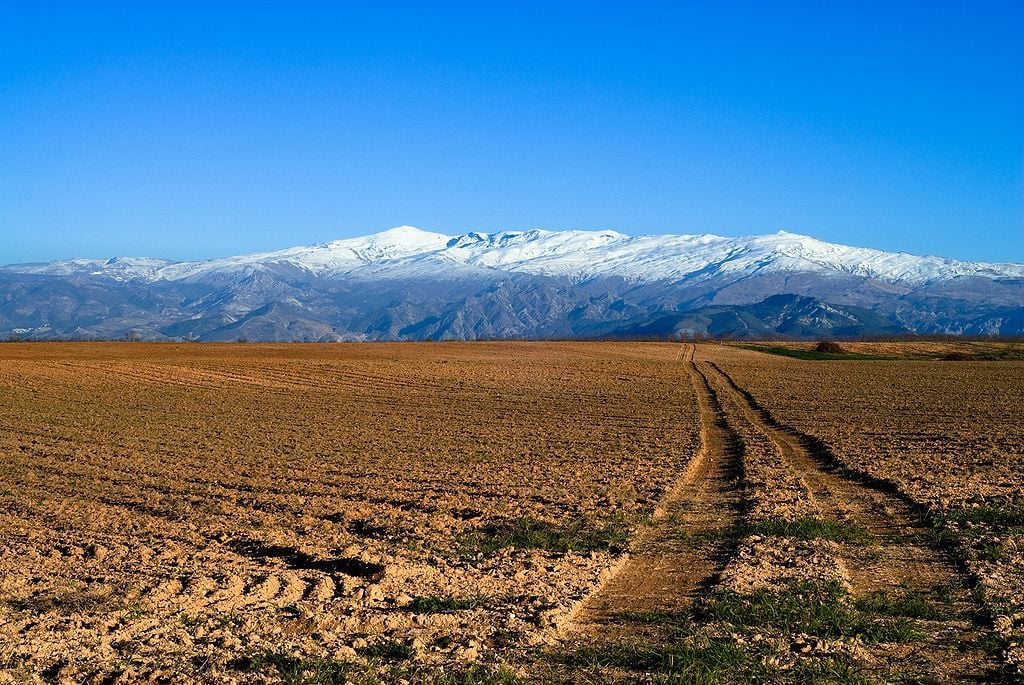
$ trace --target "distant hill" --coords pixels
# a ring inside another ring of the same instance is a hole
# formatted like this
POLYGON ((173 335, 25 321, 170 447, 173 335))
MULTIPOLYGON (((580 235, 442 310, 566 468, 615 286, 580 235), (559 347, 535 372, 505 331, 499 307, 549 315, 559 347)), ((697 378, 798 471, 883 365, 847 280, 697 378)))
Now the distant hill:
POLYGON ((610 231, 537 231, 452 236, 401 227, 369 236, 273 252, 194 262, 180 262, 151 258, 78 259, 0 267, 0 337, 38 339, 255 340, 296 341, 582 337, 671 337, 704 335, 753 338, 776 337, 808 338, 923 333, 994 335, 1024 335, 1024 265, 978 263, 837 245, 786 232, 734 239, 710 235, 629 237, 610 231))

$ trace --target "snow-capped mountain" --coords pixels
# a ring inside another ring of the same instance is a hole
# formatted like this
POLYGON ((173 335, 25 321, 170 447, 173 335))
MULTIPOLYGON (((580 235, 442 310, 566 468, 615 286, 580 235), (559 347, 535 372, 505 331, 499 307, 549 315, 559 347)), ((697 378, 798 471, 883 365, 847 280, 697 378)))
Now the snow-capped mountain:
POLYGON ((1024 334, 1024 264, 987 264, 837 245, 790 233, 732 238, 709 235, 654 235, 633 237, 610 231, 532 231, 448 235, 402 226, 368 236, 270 252, 191 262, 146 258, 76 259, 0 268, 0 335, 19 337, 109 337, 306 340, 638 335, 813 336, 919 332, 1024 334))
POLYGON ((578 281, 602 277, 618 277, 635 282, 673 281, 724 274, 789 273, 847 274, 894 283, 916 284, 970 276, 993 278, 1024 278, 1024 264, 987 264, 838 245, 783 231, 769 235, 733 238, 710 235, 654 235, 634 237, 610 231, 543 231, 479 233, 451 236, 403 225, 374 235, 272 252, 193 262, 177 262, 148 258, 116 258, 105 261, 75 259, 40 265, 11 266, 7 270, 23 273, 70 275, 76 273, 146 280, 194 280, 215 274, 227 274, 274 266, 287 266, 328 278, 393 278, 424 277, 446 278, 491 271, 563 277, 578 281))

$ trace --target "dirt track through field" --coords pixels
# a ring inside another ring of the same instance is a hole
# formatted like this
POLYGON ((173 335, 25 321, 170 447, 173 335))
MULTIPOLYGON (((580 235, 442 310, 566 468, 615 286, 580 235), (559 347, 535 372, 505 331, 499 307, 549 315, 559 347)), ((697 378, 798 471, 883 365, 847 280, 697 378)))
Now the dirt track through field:
POLYGON ((500 662, 528 675, 526 682, 687 681, 694 668, 708 682, 809 682, 836 669, 852 668, 850 682, 929 682, 1012 681, 1017 671, 995 665, 1019 643, 1022 535, 1009 524, 976 525, 961 505, 986 504, 977 514, 1011 520, 1021 485, 1021 362, 806 362, 724 345, 502 342, 381 345, 265 345, 7 344, 0 355, 0 682, 282 682, 281 663, 367 676, 370 681, 448 682, 500 662), (858 525, 872 536, 860 545, 823 540, 851 530, 836 520, 858 525), (904 604, 905 586, 926 596, 933 619, 904 604), (920 513, 948 519, 941 548, 920 513), (787 600, 790 581, 830 593, 787 600), (579 651, 537 651, 557 635, 579 651), (412 656, 383 661, 375 655, 396 646, 412 656), (811 516, 829 520, 809 529, 790 525, 811 516), (987 632, 975 623, 983 600, 987 632), (626 530, 636 536, 620 555, 626 530))
POLYGON ((685 611, 700 592, 714 581, 728 560, 732 543, 727 532, 739 522, 743 505, 741 478, 742 442, 726 423, 717 395, 693 359, 694 347, 689 345, 679 356, 698 398, 701 420, 701 447, 679 481, 665 497, 655 514, 653 524, 641 532, 625 565, 583 607, 576 621, 579 633, 600 643, 629 636, 637 630, 637 624, 622 619, 636 614, 676 614, 685 611))
POLYGON ((713 361, 701 365, 724 401, 733 401, 742 409, 745 419, 770 439, 788 465, 808 484, 821 516, 865 528, 874 540, 870 544, 840 543, 839 557, 848 572, 853 597, 861 597, 880 592, 891 598, 909 590, 931 596, 942 593, 950 598, 950 613, 926 622, 926 638, 908 649, 904 659, 938 668, 947 675, 954 674, 957 682, 983 678, 988 668, 983 653, 970 644, 982 635, 972 620, 976 607, 967 588, 968 579, 951 557, 927 543, 928 526, 906 500, 882 486, 862 481, 842 471, 827 449, 801 433, 780 423, 713 361))
POLYGON ((983 681, 994 667, 983 651, 975 646, 982 632, 975 622, 977 609, 970 592, 968 579, 950 556, 928 543, 929 527, 910 503, 893 490, 844 472, 822 444, 778 422, 703 351, 688 345, 678 357, 697 394, 701 420, 701 448, 677 483, 665 496, 650 526, 640 531, 627 561, 582 607, 574 622, 577 636, 584 642, 599 646, 655 636, 671 624, 671 616, 685 616, 695 600, 714 586, 735 551, 736 539, 746 504, 742 480, 744 453, 743 433, 729 422, 742 421, 769 439, 785 466, 807 484, 818 516, 865 529, 870 542, 837 542, 837 558, 845 569, 854 599, 883 595, 892 600, 910 592, 945 602, 945 608, 937 617, 913 619, 923 636, 909 643, 869 646, 867 651, 884 662, 900 662, 918 672, 934 672, 941 681, 983 681), (725 402, 736 404, 740 412, 725 411, 725 402))

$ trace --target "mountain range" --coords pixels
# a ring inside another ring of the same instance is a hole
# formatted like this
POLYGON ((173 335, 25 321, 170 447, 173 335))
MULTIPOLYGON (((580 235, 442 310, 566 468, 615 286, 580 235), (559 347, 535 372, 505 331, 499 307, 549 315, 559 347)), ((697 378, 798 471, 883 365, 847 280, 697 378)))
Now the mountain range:
POLYGON ((446 235, 404 226, 368 236, 272 252, 191 262, 146 258, 77 259, 0 267, 0 336, 9 339, 84 339, 309 341, 601 337, 835 338, 905 334, 1024 335, 1024 264, 971 262, 843 246, 792 233, 733 238, 706 235, 629 236, 610 231, 531 231, 446 235))

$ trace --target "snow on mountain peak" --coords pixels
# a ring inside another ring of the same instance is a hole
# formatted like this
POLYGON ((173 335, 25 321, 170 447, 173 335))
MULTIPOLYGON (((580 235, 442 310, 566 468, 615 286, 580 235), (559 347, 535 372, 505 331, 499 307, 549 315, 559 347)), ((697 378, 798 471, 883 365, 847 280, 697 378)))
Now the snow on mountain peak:
POLYGON ((636 282, 693 280, 728 274, 735 276, 775 272, 857 276, 896 283, 920 283, 966 276, 1024 278, 1024 265, 975 263, 838 245, 782 230, 769 235, 729 238, 710 234, 629 236, 609 230, 594 231, 578 230, 554 231, 539 229, 490 233, 474 232, 453 236, 400 225, 375 234, 271 252, 195 262, 175 262, 145 258, 117 258, 110 260, 66 260, 45 265, 12 266, 7 269, 24 273, 59 274, 85 273, 125 280, 192 280, 279 268, 299 269, 326 278, 384 279, 389 278, 447 278, 479 272, 522 273, 563 277, 578 281, 599 277, 617 277, 636 282))
POLYGON ((427 245, 434 246, 440 241, 447 242, 451 236, 428 231, 407 225, 403 225, 361 238, 355 238, 349 240, 360 240, 383 244, 418 246, 427 245))
POLYGON ((345 239, 328 243, 324 246, 334 251, 350 250, 364 260, 389 259, 412 255, 444 248, 452 237, 446 235, 426 231, 412 226, 401 226, 364 237, 345 239))

